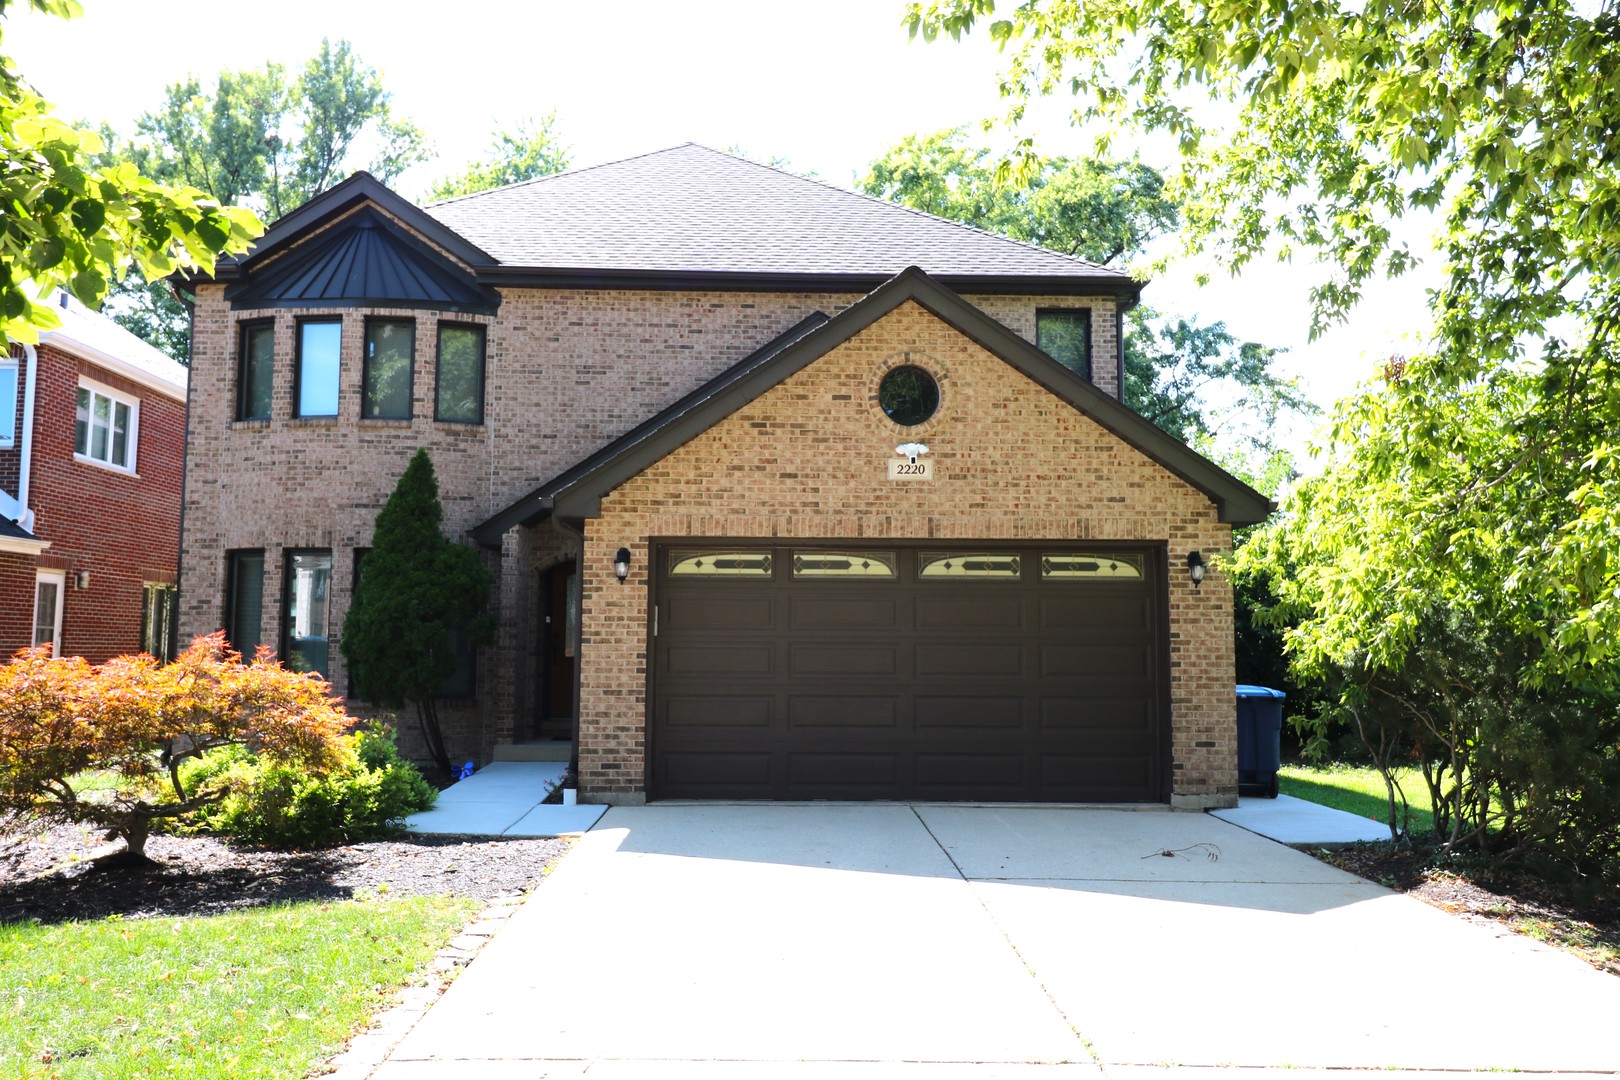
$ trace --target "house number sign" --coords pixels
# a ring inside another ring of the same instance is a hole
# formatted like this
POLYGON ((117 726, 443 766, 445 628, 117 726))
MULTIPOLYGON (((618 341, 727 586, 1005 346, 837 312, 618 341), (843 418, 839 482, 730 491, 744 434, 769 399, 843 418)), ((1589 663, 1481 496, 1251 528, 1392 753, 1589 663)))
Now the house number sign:
POLYGON ((930 449, 922 443, 911 442, 895 447, 896 456, 888 460, 888 479, 892 481, 919 480, 932 481, 935 477, 932 459, 927 457, 930 449))
POLYGON ((927 458, 920 458, 914 461, 908 458, 895 457, 888 460, 888 479, 897 481, 914 480, 931 481, 935 479, 934 461, 927 458))

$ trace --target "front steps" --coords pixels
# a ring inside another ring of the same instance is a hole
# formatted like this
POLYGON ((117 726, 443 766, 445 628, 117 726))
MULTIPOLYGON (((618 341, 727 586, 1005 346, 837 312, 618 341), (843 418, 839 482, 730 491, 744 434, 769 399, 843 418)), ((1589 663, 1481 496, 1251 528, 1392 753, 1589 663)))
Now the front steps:
POLYGON ((566 762, 572 759, 573 743, 566 739, 544 739, 494 746, 493 757, 494 762, 566 762))

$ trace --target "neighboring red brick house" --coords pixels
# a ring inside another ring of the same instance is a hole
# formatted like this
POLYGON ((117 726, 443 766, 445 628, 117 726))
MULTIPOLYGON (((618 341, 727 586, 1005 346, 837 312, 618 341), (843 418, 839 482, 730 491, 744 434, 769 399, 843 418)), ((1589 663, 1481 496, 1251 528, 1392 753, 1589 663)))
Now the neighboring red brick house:
POLYGON ((1265 518, 1268 500, 1121 404, 1121 319, 1141 289, 1126 275, 690 145, 418 208, 361 173, 277 222, 250 253, 196 283, 181 628, 186 635, 224 627, 244 650, 262 642, 346 685, 338 637, 377 512, 417 447, 428 448, 440 477, 448 532, 483 548, 495 577, 500 631, 441 704, 457 760, 549 734, 574 737, 584 800, 615 802, 688 797, 1167 802, 1184 808, 1236 804, 1231 587, 1207 562, 1230 548, 1230 528, 1265 518))
POLYGON ((139 650, 172 654, 186 411, 186 368, 108 319, 58 292, 59 329, 43 333, 37 346, 15 345, 0 363, 0 653, 51 641, 61 655, 79 655, 94 663, 139 650))

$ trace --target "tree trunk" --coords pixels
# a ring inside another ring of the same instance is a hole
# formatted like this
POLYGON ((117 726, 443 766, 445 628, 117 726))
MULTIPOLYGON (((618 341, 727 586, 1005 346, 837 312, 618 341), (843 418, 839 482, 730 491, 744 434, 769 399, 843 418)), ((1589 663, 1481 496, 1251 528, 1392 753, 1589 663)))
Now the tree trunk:
POLYGON ((448 777, 451 773, 452 767, 445 744, 436 708, 436 703, 432 698, 416 702, 416 706, 420 725, 428 751, 438 768, 448 777))

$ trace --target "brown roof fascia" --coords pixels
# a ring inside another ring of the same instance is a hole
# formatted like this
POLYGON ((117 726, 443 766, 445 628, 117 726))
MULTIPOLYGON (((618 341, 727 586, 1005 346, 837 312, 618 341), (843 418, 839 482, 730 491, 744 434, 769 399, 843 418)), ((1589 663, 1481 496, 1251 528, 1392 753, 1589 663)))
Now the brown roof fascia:
MULTIPOLYGON (((894 278, 889 274, 801 274, 736 271, 662 270, 603 268, 481 266, 476 269, 477 280, 487 285, 536 288, 586 288, 640 291, 741 291, 869 294, 894 278)), ((1083 275, 975 275, 953 274, 933 278, 958 292, 1004 295, 1111 296, 1135 305, 1144 283, 1125 276, 1083 275)))

